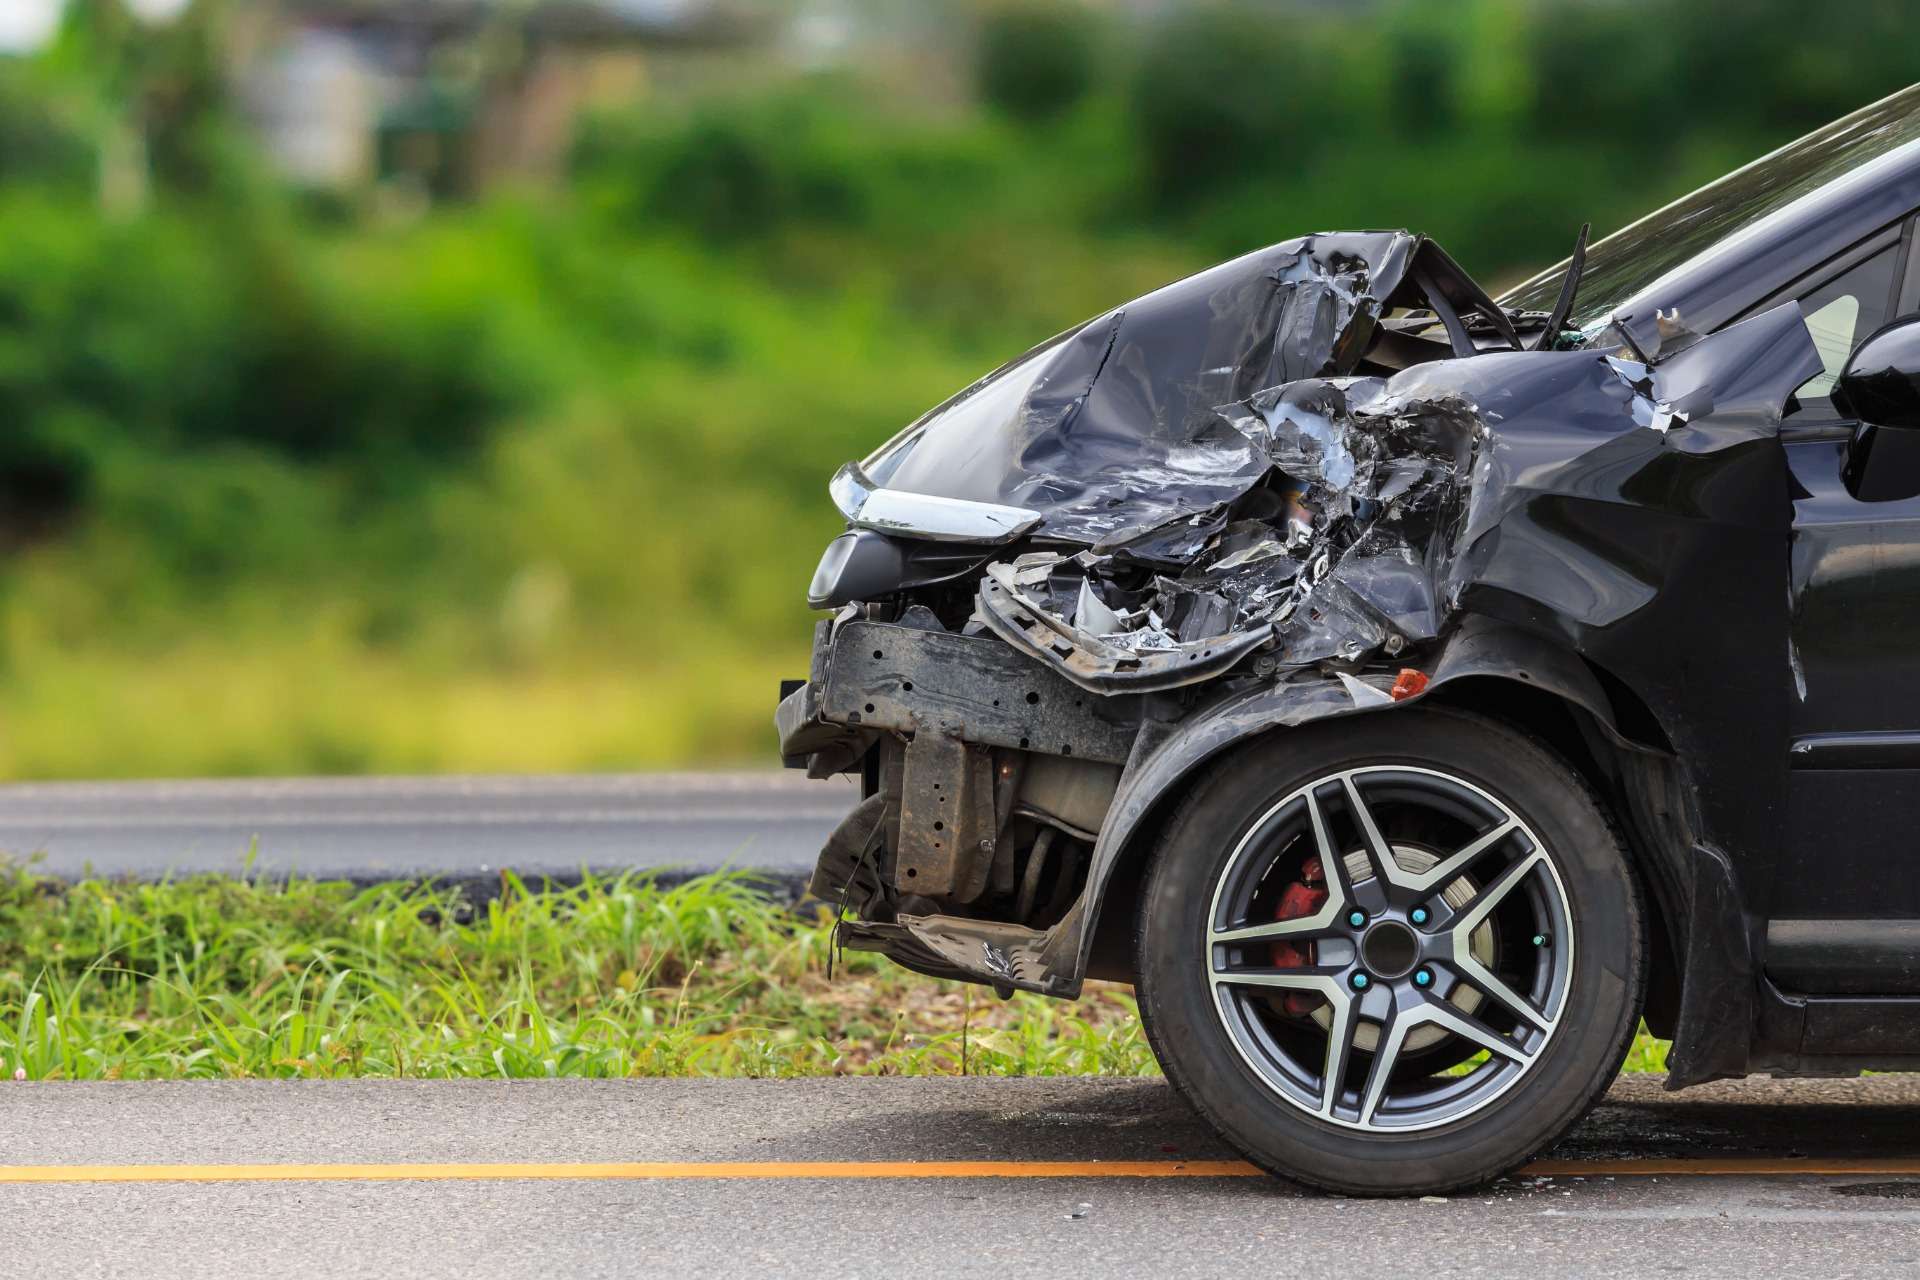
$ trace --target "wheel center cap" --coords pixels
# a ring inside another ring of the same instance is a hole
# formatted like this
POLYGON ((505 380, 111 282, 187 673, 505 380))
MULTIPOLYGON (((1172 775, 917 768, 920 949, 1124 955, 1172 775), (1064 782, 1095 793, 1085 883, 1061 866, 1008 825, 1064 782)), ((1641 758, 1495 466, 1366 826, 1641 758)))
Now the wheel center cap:
POLYGON ((1414 967, 1419 955, 1418 939, 1411 928, 1401 922, 1388 920, 1380 922, 1367 932, 1361 943, 1360 951, 1367 968, 1379 977, 1391 979, 1403 976, 1414 967))

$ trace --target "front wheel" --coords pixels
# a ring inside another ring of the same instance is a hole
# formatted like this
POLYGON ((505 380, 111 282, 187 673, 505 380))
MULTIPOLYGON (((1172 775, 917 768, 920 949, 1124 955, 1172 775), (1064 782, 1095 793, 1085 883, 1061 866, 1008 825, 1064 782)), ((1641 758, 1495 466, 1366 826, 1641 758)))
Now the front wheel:
POLYGON ((1263 1167, 1303 1182, 1351 1194, 1413 1194, 1479 1183, 1517 1166, 1571 1125, 1612 1081, 1637 1026, 1645 956, 1639 892, 1619 837, 1581 778, 1532 739, 1496 723, 1443 710, 1407 709, 1277 734, 1241 750, 1199 781, 1167 825, 1149 868, 1137 938, 1138 1003, 1151 1042, 1171 1081, 1221 1133, 1263 1167))

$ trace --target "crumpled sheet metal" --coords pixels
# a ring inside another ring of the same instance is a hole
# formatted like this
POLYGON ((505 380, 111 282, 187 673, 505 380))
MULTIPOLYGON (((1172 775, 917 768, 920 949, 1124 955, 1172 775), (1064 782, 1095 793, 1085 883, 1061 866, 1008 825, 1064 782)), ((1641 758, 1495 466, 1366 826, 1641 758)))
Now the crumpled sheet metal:
POLYGON ((869 461, 874 485, 1039 512, 1031 551, 989 566, 976 616, 998 636, 1099 695, 1218 681, 1169 703, 1165 732, 1142 732, 1094 851, 1085 890, 1064 918, 1037 940, 922 925, 913 943, 928 964, 1064 995, 1079 990, 1108 881, 1169 790, 1237 741, 1281 727, 1352 714, 1398 714, 1377 699, 1383 657, 1443 679, 1483 626, 1474 673, 1520 677, 1609 721, 1617 707, 1651 715, 1644 773, 1673 776, 1665 794, 1642 794, 1647 856, 1684 895, 1668 905, 1686 947, 1673 1079, 1685 1083, 1742 1070, 1755 1008, 1754 921, 1764 917, 1779 857, 1793 682, 1788 662, 1791 504, 1779 420, 1788 398, 1821 364, 1797 305, 1788 303, 1702 338, 1675 316, 1615 327, 1574 350, 1494 349, 1463 356, 1458 315, 1448 327, 1455 358, 1416 357, 1391 377, 1355 376, 1375 338, 1383 350, 1404 337, 1381 318, 1417 300, 1433 270, 1416 237, 1386 233, 1290 241, 1168 288, 1055 339, 935 410, 869 461), (1329 665, 1359 678, 1356 685, 1304 669, 1329 665))
MULTIPOLYGON (((1698 341, 1652 365, 1650 386, 1630 387, 1606 361, 1618 351, 1500 353, 1419 365, 1387 380, 1383 393, 1412 403, 1449 395, 1477 407, 1481 425, 1462 521, 1449 547, 1428 549, 1447 626, 1436 650, 1405 658, 1433 672, 1432 688, 1464 674, 1514 677, 1583 707, 1610 726, 1621 689, 1643 706, 1665 742, 1650 742, 1647 770, 1672 782, 1634 807, 1647 841, 1639 850, 1681 894, 1665 904, 1685 953, 1670 1086, 1742 1073, 1757 1000, 1755 957, 1747 942, 1767 910, 1781 849, 1793 680, 1780 655, 1788 646, 1791 503, 1779 420, 1791 392, 1821 368, 1797 305, 1786 304, 1698 341), (1688 419, 1662 432, 1636 420, 1636 401, 1690 403, 1688 419)), ((1083 899, 1097 913, 1107 882, 1162 799, 1219 753, 1252 736, 1341 714, 1397 714, 1339 681, 1304 672, 1284 682, 1224 680, 1130 767, 1101 832, 1083 899)), ((1065 970, 1084 973, 1096 924, 1088 918, 1065 970)))
MULTIPOLYGON (((1199 430, 1211 449, 1235 458, 1230 485, 1214 470, 1194 490, 1164 498, 1159 521, 1135 520, 1153 506, 1115 504, 1130 517, 1110 527, 1091 521, 1065 549, 1012 557, 989 568, 978 615, 992 631, 1098 693, 1171 686, 1227 643, 1246 642, 1233 667, 1284 681, 1228 679, 1182 703, 1172 735, 1143 733, 1095 849, 1085 892, 1041 946, 1023 952, 1043 990, 1070 995, 1085 973, 1103 890, 1143 818, 1191 771, 1244 737, 1342 714, 1394 714, 1347 682, 1285 667, 1334 663, 1377 689, 1378 658, 1438 637, 1435 647, 1400 659, 1441 675, 1475 628, 1495 624, 1476 670, 1488 675, 1535 670, 1534 683, 1610 721, 1618 690, 1642 705, 1658 729, 1644 740, 1698 814, 1681 823, 1669 802, 1648 803, 1648 858, 1671 861, 1674 884, 1712 883, 1680 905, 1687 950, 1674 1062, 1681 1083, 1740 1072, 1745 1062, 1738 1031, 1753 1024, 1756 983, 1746 936, 1764 913, 1779 858, 1792 680, 1787 662, 1791 504, 1779 422, 1790 393, 1822 367, 1797 305, 1789 303, 1702 338, 1666 317, 1653 351, 1622 334, 1569 351, 1509 350, 1417 363, 1386 379, 1322 370, 1214 400, 1199 430)), ((1040 540, 1099 485, 1065 486, 1063 505, 1019 499, 1045 515, 1040 540)))
MULTIPOLYGON (((1559 618, 1559 627, 1609 628, 1634 617, 1700 567, 1679 557, 1682 548, 1698 552, 1763 530, 1783 556, 1790 514, 1778 433, 1787 397, 1822 366, 1796 303, 1786 303, 1699 341, 1628 380, 1620 375, 1618 354, 1580 352, 1501 355, 1422 366, 1392 380, 1409 395, 1429 394, 1440 386, 1487 404, 1488 432, 1475 459, 1459 546, 1447 556, 1448 578, 1442 596, 1451 612, 1495 591, 1531 601, 1535 615, 1559 618)), ((1748 616, 1758 619, 1783 612, 1781 591, 1770 581, 1771 605, 1748 616)), ((1729 569, 1745 558, 1728 550, 1720 568, 1729 569)), ((1695 645, 1692 636, 1673 635, 1666 643, 1695 645)))
MULTIPOLYGON (((979 593, 980 612, 992 630, 1015 647, 1048 661, 1081 687, 1105 693, 1120 685, 1133 692, 1147 692, 1194 683, 1220 675, 1270 638, 1271 626, 1255 626, 1236 632, 1228 629, 1228 618, 1200 628, 1211 633, 1185 643, 1159 625, 1130 626, 1092 593, 1090 578, 1079 578, 1076 625, 1054 609, 1038 604, 1037 584, 1024 589, 1018 584, 1022 576, 1044 575, 1067 560, 1043 553, 1008 564, 990 564, 979 593), (1109 631, 1084 630, 1090 618, 1109 631)), ((1180 602, 1196 601, 1205 609, 1214 598, 1199 592, 1185 592, 1180 602)))
MULTIPOLYGON (((1786 304, 1704 339, 1669 320, 1657 364, 1620 354, 1621 348, 1564 352, 1498 352, 1419 364, 1390 378, 1306 378, 1219 407, 1217 417, 1266 461, 1267 470, 1236 498, 1121 542, 1105 541, 1077 553, 1036 553, 990 568, 979 617, 992 631, 1098 693, 1165 688, 1212 678, 1255 650, 1262 671, 1390 658, 1438 636, 1471 589, 1499 589, 1590 627, 1610 626, 1652 603, 1664 583, 1658 548, 1598 557, 1583 546, 1577 522, 1510 519, 1534 495, 1559 489, 1555 503, 1580 505, 1576 495, 1658 511, 1643 527, 1665 524, 1672 491, 1617 486, 1618 475, 1664 453, 1713 455, 1776 439, 1785 397, 1819 365, 1797 306, 1786 304)), ((1666 475, 1693 469, 1666 462, 1666 475)))
POLYGON ((1356 662, 1377 651, 1391 655, 1438 635, 1443 615, 1436 593, 1441 567, 1433 557, 1450 545, 1482 423, 1472 404, 1448 393, 1415 400, 1394 393, 1387 379, 1309 379, 1259 393, 1217 412, 1267 464, 1259 486, 1227 504, 1125 543, 1105 543, 1076 554, 1038 552, 989 568, 980 598, 981 620, 1008 642, 1060 665, 1068 675, 1094 691, 1167 688, 1211 678, 1256 648, 1268 650, 1268 667, 1299 667, 1322 661, 1356 662))
POLYGON ((1425 240, 1403 231, 1312 235, 1262 249, 1156 291, 1042 344, 937 407, 868 460, 867 471, 878 485, 917 493, 995 503, 1043 512, 1042 538, 1086 545, 1126 539, 1233 500, 1266 475, 1269 460, 1216 413, 1217 407, 1299 379, 1350 371, 1373 339, 1376 321, 1402 288, 1425 240))

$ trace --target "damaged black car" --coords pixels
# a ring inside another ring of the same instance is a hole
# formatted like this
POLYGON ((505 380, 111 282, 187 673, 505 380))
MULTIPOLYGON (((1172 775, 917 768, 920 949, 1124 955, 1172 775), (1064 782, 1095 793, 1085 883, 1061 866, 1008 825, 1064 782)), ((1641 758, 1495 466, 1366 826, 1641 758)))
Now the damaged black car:
POLYGON ((839 940, 928 974, 1072 999, 1090 977, 1130 982, 1166 1075, 1218 1130, 1264 1168, 1343 1193, 1415 1193, 1473 1184, 1516 1166, 1567 1129, 1609 1085, 1641 1021, 1670 1041, 1670 1088, 1751 1072, 1824 1075, 1920 1067, 1920 879, 1907 871, 1920 809, 1920 107, 1919 85, 1790 144, 1612 235, 1496 299, 1426 237, 1401 231, 1312 234, 1251 253, 1112 310, 1037 347, 938 406, 830 484, 849 529, 826 549, 808 596, 821 611, 808 679, 789 686, 776 717, 786 762, 818 776, 856 774, 864 797, 821 854, 812 891, 840 908, 839 940))

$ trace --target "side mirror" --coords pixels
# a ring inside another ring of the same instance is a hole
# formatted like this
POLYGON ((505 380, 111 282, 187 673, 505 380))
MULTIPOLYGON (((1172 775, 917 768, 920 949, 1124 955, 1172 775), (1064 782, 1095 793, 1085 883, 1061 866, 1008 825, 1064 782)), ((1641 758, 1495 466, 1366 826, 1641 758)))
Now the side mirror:
POLYGON ((1850 416, 1872 426, 1920 429, 1920 317, 1896 322, 1868 337, 1850 356, 1830 395, 1836 407, 1850 416))

